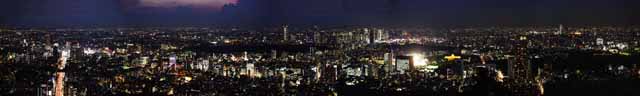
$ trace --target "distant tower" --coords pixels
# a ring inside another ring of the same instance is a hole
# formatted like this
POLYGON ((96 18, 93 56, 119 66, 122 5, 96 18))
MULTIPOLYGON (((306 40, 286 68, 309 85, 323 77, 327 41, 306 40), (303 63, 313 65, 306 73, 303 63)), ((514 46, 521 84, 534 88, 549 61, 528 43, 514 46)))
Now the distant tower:
POLYGON ((382 41, 387 40, 389 36, 388 35, 383 29, 378 29, 375 33, 375 41, 378 42, 382 41))
POLYGON ((314 39, 314 43, 319 44, 319 43, 323 43, 324 40, 322 40, 322 34, 319 32, 321 32, 317 26, 314 26, 314 29, 313 34, 314 32, 313 37, 314 39))
POLYGON ((288 25, 284 25, 282 28, 284 29, 282 29, 283 31, 283 39, 284 41, 288 41, 288 25))
POLYGON ((559 25, 558 33, 562 34, 564 29, 564 27, 561 23, 561 25, 559 25))
POLYGON ((375 43, 374 42, 374 38, 375 40, 374 36, 374 32, 370 31, 370 29, 366 28, 363 29, 365 37, 364 40, 366 40, 367 44, 375 43))

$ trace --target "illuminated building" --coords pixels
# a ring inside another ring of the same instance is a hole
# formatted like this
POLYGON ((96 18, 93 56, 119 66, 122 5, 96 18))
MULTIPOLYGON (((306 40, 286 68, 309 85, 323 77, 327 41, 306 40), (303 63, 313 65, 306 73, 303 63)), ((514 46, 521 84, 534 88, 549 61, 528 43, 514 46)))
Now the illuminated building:
POLYGON ((443 57, 449 61, 453 61, 459 59, 461 59, 461 56, 457 56, 454 54, 449 55, 451 56, 444 56, 446 57, 443 57))
POLYGON ((254 77, 259 75, 257 74, 261 74, 259 73, 255 70, 255 65, 251 63, 248 64, 247 63, 245 69, 246 67, 246 74, 250 77, 254 77))
POLYGON ((192 69, 198 69, 204 71, 208 71, 209 67, 209 60, 205 59, 201 60, 200 59, 200 63, 199 61, 195 66, 192 67, 196 67, 192 69))
POLYGON ((389 37, 389 36, 386 32, 385 33, 383 29, 378 29, 375 33, 374 38, 374 42, 383 42, 383 41, 388 39, 389 37))
POLYGON ((400 74, 404 74, 413 72, 413 70, 415 70, 413 58, 412 56, 396 56, 396 69, 399 73, 400 74))
POLYGON ((314 76, 313 80, 320 80, 322 76, 323 68, 324 70, 323 66, 324 67, 322 63, 316 63, 318 64, 314 64, 316 65, 311 68, 311 69, 314 73, 313 77, 314 76))
POLYGON ((367 44, 370 44, 375 42, 375 40, 374 36, 375 38, 374 33, 376 32, 372 32, 369 28, 364 28, 363 31, 364 29, 364 34, 363 34, 365 37, 365 41, 366 39, 367 44))
POLYGON ((510 70, 514 73, 509 76, 517 80, 518 81, 524 82, 525 81, 529 81, 531 76, 530 71, 531 73, 531 68, 529 60, 526 56, 528 56, 526 48, 527 48, 529 41, 530 40, 520 40, 515 44, 516 48, 512 50, 513 53, 515 58, 514 59, 510 59, 508 60, 513 60, 513 64, 510 64, 511 66, 510 70))
POLYGON ((414 67, 421 66, 426 66, 428 61, 422 54, 416 53, 411 53, 413 54, 409 54, 409 56, 413 57, 411 58, 414 64, 414 67))
POLYGON ((391 53, 385 53, 384 56, 384 64, 387 65, 387 64, 391 65, 393 61, 392 62, 393 58, 393 54, 391 53))
POLYGON ((391 53, 385 53, 384 56, 384 60, 383 69, 386 74, 384 75, 389 75, 389 73, 394 71, 395 69, 395 64, 393 64, 393 54, 391 53))
POLYGON ((596 45, 604 45, 604 39, 602 38, 597 38, 596 41, 596 45))
POLYGON ((560 34, 562 34, 564 30, 564 26, 563 25, 559 25, 558 32, 560 34))
POLYGON ((313 39, 314 41, 312 42, 317 43, 323 43, 323 41, 324 41, 320 32, 316 29, 315 31, 314 29, 313 35, 313 39))
POLYGON ((212 65, 214 66, 213 69, 214 72, 213 73, 217 75, 225 75, 223 74, 224 72, 224 66, 220 64, 215 64, 217 65, 212 65))
POLYGON ((504 57, 506 57, 506 67, 503 66, 502 70, 503 68, 503 71, 507 74, 502 74, 508 76, 512 76, 514 75, 514 71, 515 57, 510 55, 508 55, 504 57))
POLYGON ((360 73, 362 73, 361 66, 360 68, 359 64, 352 64, 348 66, 344 66, 347 68, 343 68, 346 72, 348 76, 354 76, 359 77, 357 76, 361 76, 364 75, 360 73))
POLYGON ((149 61, 149 57, 145 56, 146 57, 141 57, 140 60, 140 64, 143 66, 147 65, 149 61))
POLYGON ((175 56, 171 56, 169 59, 169 63, 168 67, 174 69, 175 69, 175 68, 177 65, 176 66, 177 62, 177 58, 175 56))
POLYGON ((288 25, 284 25, 282 28, 283 34, 283 39, 285 42, 288 41, 289 35, 288 37, 288 33, 289 29, 288 31, 288 25))
POLYGON ((271 50, 271 59, 277 59, 278 58, 277 55, 277 50, 271 50))

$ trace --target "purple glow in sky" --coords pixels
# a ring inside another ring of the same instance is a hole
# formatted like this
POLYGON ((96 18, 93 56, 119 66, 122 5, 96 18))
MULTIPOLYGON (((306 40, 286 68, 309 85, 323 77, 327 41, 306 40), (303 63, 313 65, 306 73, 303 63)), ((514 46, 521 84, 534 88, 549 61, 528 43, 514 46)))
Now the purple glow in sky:
POLYGON ((140 0, 139 4, 141 5, 139 6, 150 7, 168 8, 179 7, 189 7, 204 8, 219 9, 223 7, 224 5, 229 4, 234 4, 238 1, 236 0, 140 0))

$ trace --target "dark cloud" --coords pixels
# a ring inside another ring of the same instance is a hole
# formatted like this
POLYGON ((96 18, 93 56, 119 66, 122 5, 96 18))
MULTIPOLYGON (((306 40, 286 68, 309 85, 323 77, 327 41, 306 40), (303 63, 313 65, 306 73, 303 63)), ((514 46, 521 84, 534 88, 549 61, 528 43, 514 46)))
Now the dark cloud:
POLYGON ((193 7, 204 8, 219 9, 228 4, 233 4, 237 2, 237 0, 139 0, 139 6, 150 7, 172 8, 178 7, 189 6, 193 7))
POLYGON ((1 4, 0 22, 8 24, 285 24, 412 24, 633 24, 638 22, 637 0, 241 0, 237 1, 205 0, 156 0, 152 2, 140 0, 24 0, 2 0, 1 4), (211 10, 211 8, 201 6, 214 6, 221 9, 211 10))

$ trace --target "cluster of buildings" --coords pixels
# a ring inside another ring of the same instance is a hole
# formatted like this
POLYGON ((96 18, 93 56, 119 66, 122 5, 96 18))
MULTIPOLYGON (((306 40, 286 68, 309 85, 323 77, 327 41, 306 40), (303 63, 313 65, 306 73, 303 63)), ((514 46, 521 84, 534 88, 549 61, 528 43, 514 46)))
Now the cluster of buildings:
POLYGON ((449 27, 419 26, 296 26, 284 25, 275 27, 201 26, 177 27, 71 27, 67 28, 27 27, 3 27, 0 32, 0 65, 3 70, 0 80, 10 82, 0 85, 4 94, 63 95, 102 95, 106 94, 119 95, 204 95, 208 94, 247 95, 263 92, 276 95, 293 94, 349 94, 348 90, 377 90, 382 93, 374 94, 390 94, 432 92, 432 94, 464 94, 483 84, 477 84, 480 70, 489 70, 491 79, 499 83, 497 88, 518 89, 501 93, 521 95, 543 94, 543 86, 552 82, 571 80, 638 79, 640 75, 637 60, 629 58, 639 57, 640 27, 626 26, 456 26, 449 27), (571 57, 579 53, 588 56, 603 56, 627 61, 605 64, 598 63, 575 65, 571 57), (603 78, 595 73, 607 74, 618 78, 603 78), (262 86, 269 86, 272 90, 258 90, 262 86), (37 74, 28 76, 24 74, 37 74))

